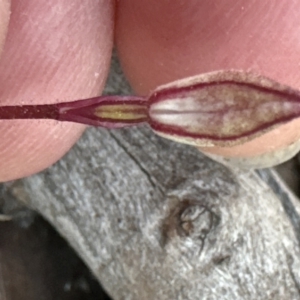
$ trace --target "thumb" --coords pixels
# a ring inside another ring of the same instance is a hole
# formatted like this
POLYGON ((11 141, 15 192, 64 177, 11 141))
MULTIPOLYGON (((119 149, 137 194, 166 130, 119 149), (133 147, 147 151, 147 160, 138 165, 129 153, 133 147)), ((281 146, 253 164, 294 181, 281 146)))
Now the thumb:
MULTIPOLYGON (((299 17, 300 1, 274 1, 267 6, 263 1, 232 0, 222 1, 197 0, 183 1, 177 0, 171 1, 167 0, 155 1, 123 0, 118 2, 116 33, 116 42, 122 65, 126 75, 136 92, 140 94, 146 94, 158 85, 189 76, 221 69, 231 69, 250 70, 296 88, 300 89, 300 79, 299 60, 300 50, 299 27, 299 17)), ((290 145, 296 145, 300 139, 300 119, 287 123, 253 140, 243 144, 231 147, 214 147, 202 149, 216 155, 231 157, 252 157, 283 150, 290 145)))

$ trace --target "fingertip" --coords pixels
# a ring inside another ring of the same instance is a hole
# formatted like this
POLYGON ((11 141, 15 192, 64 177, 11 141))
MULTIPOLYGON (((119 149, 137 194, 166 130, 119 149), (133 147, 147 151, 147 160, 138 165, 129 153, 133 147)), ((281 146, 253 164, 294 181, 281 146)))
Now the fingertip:
MULTIPOLYGON (((2 105, 38 104, 68 101, 96 96, 102 91, 109 68, 111 52, 113 43, 113 19, 114 10, 113 1, 83 1, 78 0, 69 2, 57 0, 53 1, 42 0, 37 2, 25 1, 13 1, 12 6, 12 15, 7 39, 0 63, 0 101, 2 105)), ((67 122, 61 123, 49 120, 1 120, 0 125, 0 181, 13 180, 36 173, 50 166, 63 156, 73 145, 80 136, 85 127, 81 125, 67 122)))
POLYGON ((171 1, 167 0, 155 1, 123 0, 118 2, 117 11, 116 34, 116 43, 122 66, 128 79, 136 91, 140 93, 146 93, 158 85, 189 76, 221 69, 240 69, 253 71, 295 87, 300 87, 300 76, 298 60, 300 51, 299 28, 299 20, 300 2, 296 1, 287 3, 278 1, 266 5, 261 1, 233 0, 218 2, 207 0, 200 1, 196 0, 184 1, 177 0, 171 1))
MULTIPOLYGON (((181 78, 222 69, 236 69, 249 71, 266 76, 282 83, 300 89, 299 57, 300 53, 299 21, 300 1, 285 2, 275 1, 267 5, 259 0, 250 1, 246 0, 213 1, 207 0, 174 1, 164 0, 159 1, 121 0, 117 8, 116 42, 120 60, 126 76, 136 92, 140 94, 147 94, 159 85, 181 78)), ((298 134, 300 126, 293 123, 261 137, 261 139, 254 139, 250 146, 246 144, 240 147, 225 149, 208 149, 212 152, 216 150, 217 154, 231 156, 254 156, 285 147, 299 138, 298 134), (288 129, 289 135, 285 134, 288 129)))

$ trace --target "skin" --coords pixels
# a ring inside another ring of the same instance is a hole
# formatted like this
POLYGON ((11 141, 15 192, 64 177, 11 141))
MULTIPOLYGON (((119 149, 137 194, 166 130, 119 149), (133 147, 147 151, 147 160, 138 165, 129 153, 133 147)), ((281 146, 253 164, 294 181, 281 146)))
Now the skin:
MULTIPOLYGON (((10 9, 12 13, 7 31, 9 8, 7 0, 0 0, 0 48, 7 36, 0 60, 0 105, 47 103, 92 97, 101 94, 108 70, 115 25, 115 40, 124 70, 137 94, 147 94, 157 86, 184 77, 215 70, 231 68, 251 70, 300 89, 300 75, 298 63, 300 53, 299 22, 300 3, 296 1, 285 2, 277 0, 267 4, 259 0, 229 0, 225 1, 195 0, 184 1, 178 0, 124 0, 115 2, 107 0, 73 0, 72 5, 67 1, 56 0, 52 1, 41 0, 37 2, 12 0, 10 9)), ((30 175, 48 167, 65 154, 80 136, 84 127, 77 124, 60 123, 53 121, 27 121, 0 121, 1 142, 0 147, 0 181, 6 181, 30 175)), ((267 140, 260 140, 248 155, 255 155, 255 149, 266 151, 275 140, 272 136, 267 140)), ((291 123, 287 129, 294 137, 299 125, 291 123)), ((276 146, 284 147, 277 137, 283 138, 279 127, 276 132, 276 146)), ((238 148, 239 156, 249 147, 244 145, 245 149, 238 148)), ((229 155, 238 155, 233 148, 225 151, 234 151, 229 155)))

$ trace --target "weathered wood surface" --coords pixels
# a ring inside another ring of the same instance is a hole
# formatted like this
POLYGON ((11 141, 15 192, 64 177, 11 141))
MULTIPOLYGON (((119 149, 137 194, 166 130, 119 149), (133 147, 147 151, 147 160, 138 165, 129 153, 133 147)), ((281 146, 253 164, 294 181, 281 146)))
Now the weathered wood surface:
MULTIPOLYGON (((56 227, 81 256, 105 288, 114 299, 158 299, 162 300, 177 299, 256 299, 300 299, 300 250, 299 246, 300 208, 298 201, 282 184, 273 171, 260 171, 263 181, 256 173, 229 169, 205 157, 195 149, 188 146, 173 143, 155 136, 146 126, 133 129, 119 130, 89 129, 74 148, 61 160, 43 173, 10 184, 11 193, 37 210, 56 227), (266 182, 271 183, 274 193, 266 182)), ((116 69, 111 81, 110 91, 119 92, 125 89, 116 69)))

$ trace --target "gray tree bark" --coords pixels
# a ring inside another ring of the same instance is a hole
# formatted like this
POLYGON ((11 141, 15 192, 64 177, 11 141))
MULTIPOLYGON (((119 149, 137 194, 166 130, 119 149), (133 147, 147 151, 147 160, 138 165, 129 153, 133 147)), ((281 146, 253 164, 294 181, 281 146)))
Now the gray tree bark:
MULTIPOLYGON (((113 299, 185 299, 256 299, 300 299, 300 250, 299 246, 300 230, 300 204, 273 170, 264 170, 257 173, 225 167, 209 159, 191 147, 174 143, 155 136, 146 126, 133 129, 114 130, 96 129, 89 128, 74 148, 54 166, 39 174, 26 179, 10 183, 9 187, 10 193, 41 213, 64 236, 83 259, 113 299)), ((115 64, 107 91, 117 93, 128 91, 118 68, 115 64)))

